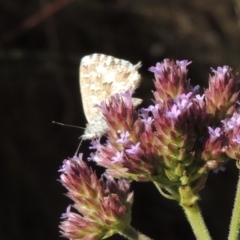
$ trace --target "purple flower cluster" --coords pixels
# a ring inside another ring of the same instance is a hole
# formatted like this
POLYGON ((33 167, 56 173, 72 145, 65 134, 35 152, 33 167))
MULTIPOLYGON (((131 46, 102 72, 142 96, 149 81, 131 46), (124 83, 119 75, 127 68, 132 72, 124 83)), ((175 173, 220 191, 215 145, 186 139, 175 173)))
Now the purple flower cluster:
POLYGON ((238 111, 239 82, 232 73, 232 69, 226 66, 216 68, 209 80, 209 87, 201 92, 200 86, 192 87, 187 77, 187 66, 191 63, 187 61, 172 61, 167 59, 148 70, 155 74, 155 88, 153 106, 136 110, 132 91, 114 95, 106 101, 101 103, 99 107, 107 124, 106 140, 103 144, 99 138, 92 140, 90 149, 93 150, 88 159, 107 169, 103 177, 99 181, 95 175, 82 160, 82 155, 65 161, 61 170, 61 181, 68 190, 68 196, 75 202, 74 207, 81 215, 68 210, 60 227, 64 236, 69 238, 84 239, 97 239, 109 236, 121 229, 123 222, 130 222, 132 195, 129 191, 129 182, 133 180, 138 181, 151 181, 158 185, 162 194, 166 197, 170 196, 180 202, 184 199, 182 195, 186 188, 191 194, 193 204, 198 198, 197 193, 204 187, 209 171, 218 169, 231 159, 240 160, 240 115, 238 111))
MULTIPOLYGON (((223 147, 226 142, 219 139, 213 141, 211 132, 207 131, 212 127, 219 126, 222 119, 219 119, 219 113, 223 115, 216 105, 213 112, 208 105, 211 93, 226 91, 224 96, 226 108, 223 111, 228 114, 233 113, 235 103, 232 96, 237 97, 236 86, 236 81, 228 67, 218 68, 210 78, 210 87, 200 96, 200 86, 192 87, 187 77, 187 66, 191 63, 185 60, 173 62, 167 59, 148 70, 155 74, 155 80, 154 105, 138 110, 134 109, 132 92, 128 92, 112 96, 110 100, 106 102, 102 102, 100 107, 108 126, 106 143, 102 144, 99 139, 92 141, 91 148, 96 150, 90 155, 89 159, 106 168, 106 173, 116 178, 125 178, 129 180, 144 181, 154 181, 167 188, 170 186, 175 188, 174 191, 178 191, 178 187, 189 184, 196 189, 201 189, 205 182, 200 179, 206 179, 206 175, 209 170, 219 168, 229 159, 223 147), (225 88, 230 88, 227 92, 225 88), (229 81, 235 84, 229 84, 229 81)), ((214 104, 214 99, 211 99, 211 108, 214 104)))

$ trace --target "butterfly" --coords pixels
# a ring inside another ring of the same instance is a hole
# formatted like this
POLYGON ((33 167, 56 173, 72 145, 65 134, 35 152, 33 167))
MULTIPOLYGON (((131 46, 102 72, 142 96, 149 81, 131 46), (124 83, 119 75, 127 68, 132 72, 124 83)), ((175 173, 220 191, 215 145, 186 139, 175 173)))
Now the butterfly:
MULTIPOLYGON (((142 66, 140 62, 135 65, 132 64, 128 61, 120 59, 110 56, 102 54, 94 53, 96 54, 88 55, 82 58, 80 65, 80 89, 82 100, 83 108, 86 118, 88 122, 85 129, 84 133, 81 137, 83 140, 88 139, 93 139, 102 136, 106 132, 107 128, 107 124, 102 114, 100 109, 97 107, 101 102, 106 100, 115 94, 119 93, 123 93, 129 90, 135 90, 140 83, 140 75, 137 70, 142 66)), ((139 105, 142 100, 140 99, 133 99, 134 105, 135 106, 139 105)))

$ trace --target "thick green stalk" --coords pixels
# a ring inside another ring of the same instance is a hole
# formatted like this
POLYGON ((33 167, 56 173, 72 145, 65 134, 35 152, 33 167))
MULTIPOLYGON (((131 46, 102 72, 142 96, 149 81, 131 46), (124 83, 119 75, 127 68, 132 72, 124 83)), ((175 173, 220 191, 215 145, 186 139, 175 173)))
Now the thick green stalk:
POLYGON ((185 213, 190 224, 195 235, 197 240, 210 240, 211 238, 200 211, 199 206, 198 208, 197 202, 199 197, 192 190, 190 186, 182 186, 179 188, 180 200, 180 204, 182 207, 185 213))
POLYGON ((135 230, 134 228, 130 226, 126 226, 126 228, 121 232, 117 232, 121 235, 130 240, 150 240, 152 239, 148 237, 135 230))
POLYGON ((231 240, 237 240, 239 239, 239 235, 240 219, 240 173, 239 175, 238 182, 234 205, 230 226, 229 236, 228 239, 231 240))
POLYGON ((211 236, 210 235, 203 219, 199 208, 196 202, 195 204, 190 207, 182 206, 189 222, 195 235, 197 240, 211 240, 211 236))
MULTIPOLYGON (((198 198, 198 196, 194 194, 190 186, 183 186, 179 187, 179 191, 178 198, 176 193, 172 195, 172 199, 178 200, 185 213, 190 224, 195 235, 197 240, 211 240, 211 237, 203 219, 201 212, 197 204, 198 198)), ((155 181, 154 183, 155 185, 161 194, 166 197, 170 198, 162 191, 160 186, 155 181)), ((167 191, 170 192, 170 190, 167 191)))

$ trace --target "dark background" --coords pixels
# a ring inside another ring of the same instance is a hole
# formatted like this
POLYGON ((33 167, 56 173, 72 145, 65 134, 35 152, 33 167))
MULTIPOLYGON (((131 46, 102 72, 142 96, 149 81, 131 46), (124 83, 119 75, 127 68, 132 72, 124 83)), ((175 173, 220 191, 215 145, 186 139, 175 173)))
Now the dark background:
MULTIPOLYGON (((57 180, 59 176, 58 170, 64 159, 72 156, 76 150, 83 130, 52 125, 52 120, 84 127, 86 122, 82 109, 79 88, 78 75, 80 59, 85 55, 97 52, 108 54, 136 63, 142 60, 143 66, 140 70, 142 77, 142 83, 137 92, 138 97, 144 98, 143 107, 151 103, 152 75, 146 69, 165 58, 186 59, 193 61, 189 68, 189 76, 193 84, 207 85, 210 68, 225 65, 231 65, 237 73, 240 69, 240 19, 238 1, 220 0, 200 1, 178 0, 59 0, 53 1, 45 0, 0 0, 0 107, 1 111, 0 126, 1 140, 0 175, 0 240, 40 240, 45 239, 49 240, 60 239, 58 227, 61 215, 71 201, 64 196, 65 190, 57 180)), ((134 183, 135 199, 132 218, 133 226, 156 240, 161 239, 179 240, 194 239, 191 229, 177 203, 163 198, 150 183, 134 183)), ((238 173, 233 162, 229 163, 226 171, 210 175, 206 186, 200 193, 200 205, 207 224, 214 239, 227 239, 228 229, 238 173)), ((88 141, 81 145, 81 151, 87 153, 88 141)), ((124 239, 116 235, 110 239, 124 239)))

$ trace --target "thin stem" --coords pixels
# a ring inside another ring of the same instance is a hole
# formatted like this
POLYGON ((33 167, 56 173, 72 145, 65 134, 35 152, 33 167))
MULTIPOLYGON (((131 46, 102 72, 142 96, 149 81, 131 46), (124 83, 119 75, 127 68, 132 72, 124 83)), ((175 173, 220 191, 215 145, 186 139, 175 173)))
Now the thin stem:
POLYGON ((166 198, 172 200, 178 200, 179 198, 179 196, 177 194, 171 193, 169 189, 169 192, 168 189, 166 189, 169 193, 170 192, 170 194, 168 194, 164 193, 164 192, 161 187, 160 184, 154 181, 153 182, 154 184, 160 193, 162 195, 166 198))
POLYGON ((183 205, 182 206, 189 222, 196 237, 196 239, 201 240, 211 240, 211 237, 206 226, 201 214, 201 212, 196 202, 193 206, 189 207, 187 207, 183 205))
POLYGON ((148 237, 139 232, 132 227, 130 226, 126 226, 126 228, 121 232, 117 232, 121 235, 130 240, 150 240, 152 239, 148 237))
POLYGON ((229 236, 228 239, 231 240, 237 240, 239 235, 240 219, 240 172, 239 175, 238 181, 236 194, 235 199, 234 206, 233 210, 232 215, 230 226, 229 236))

